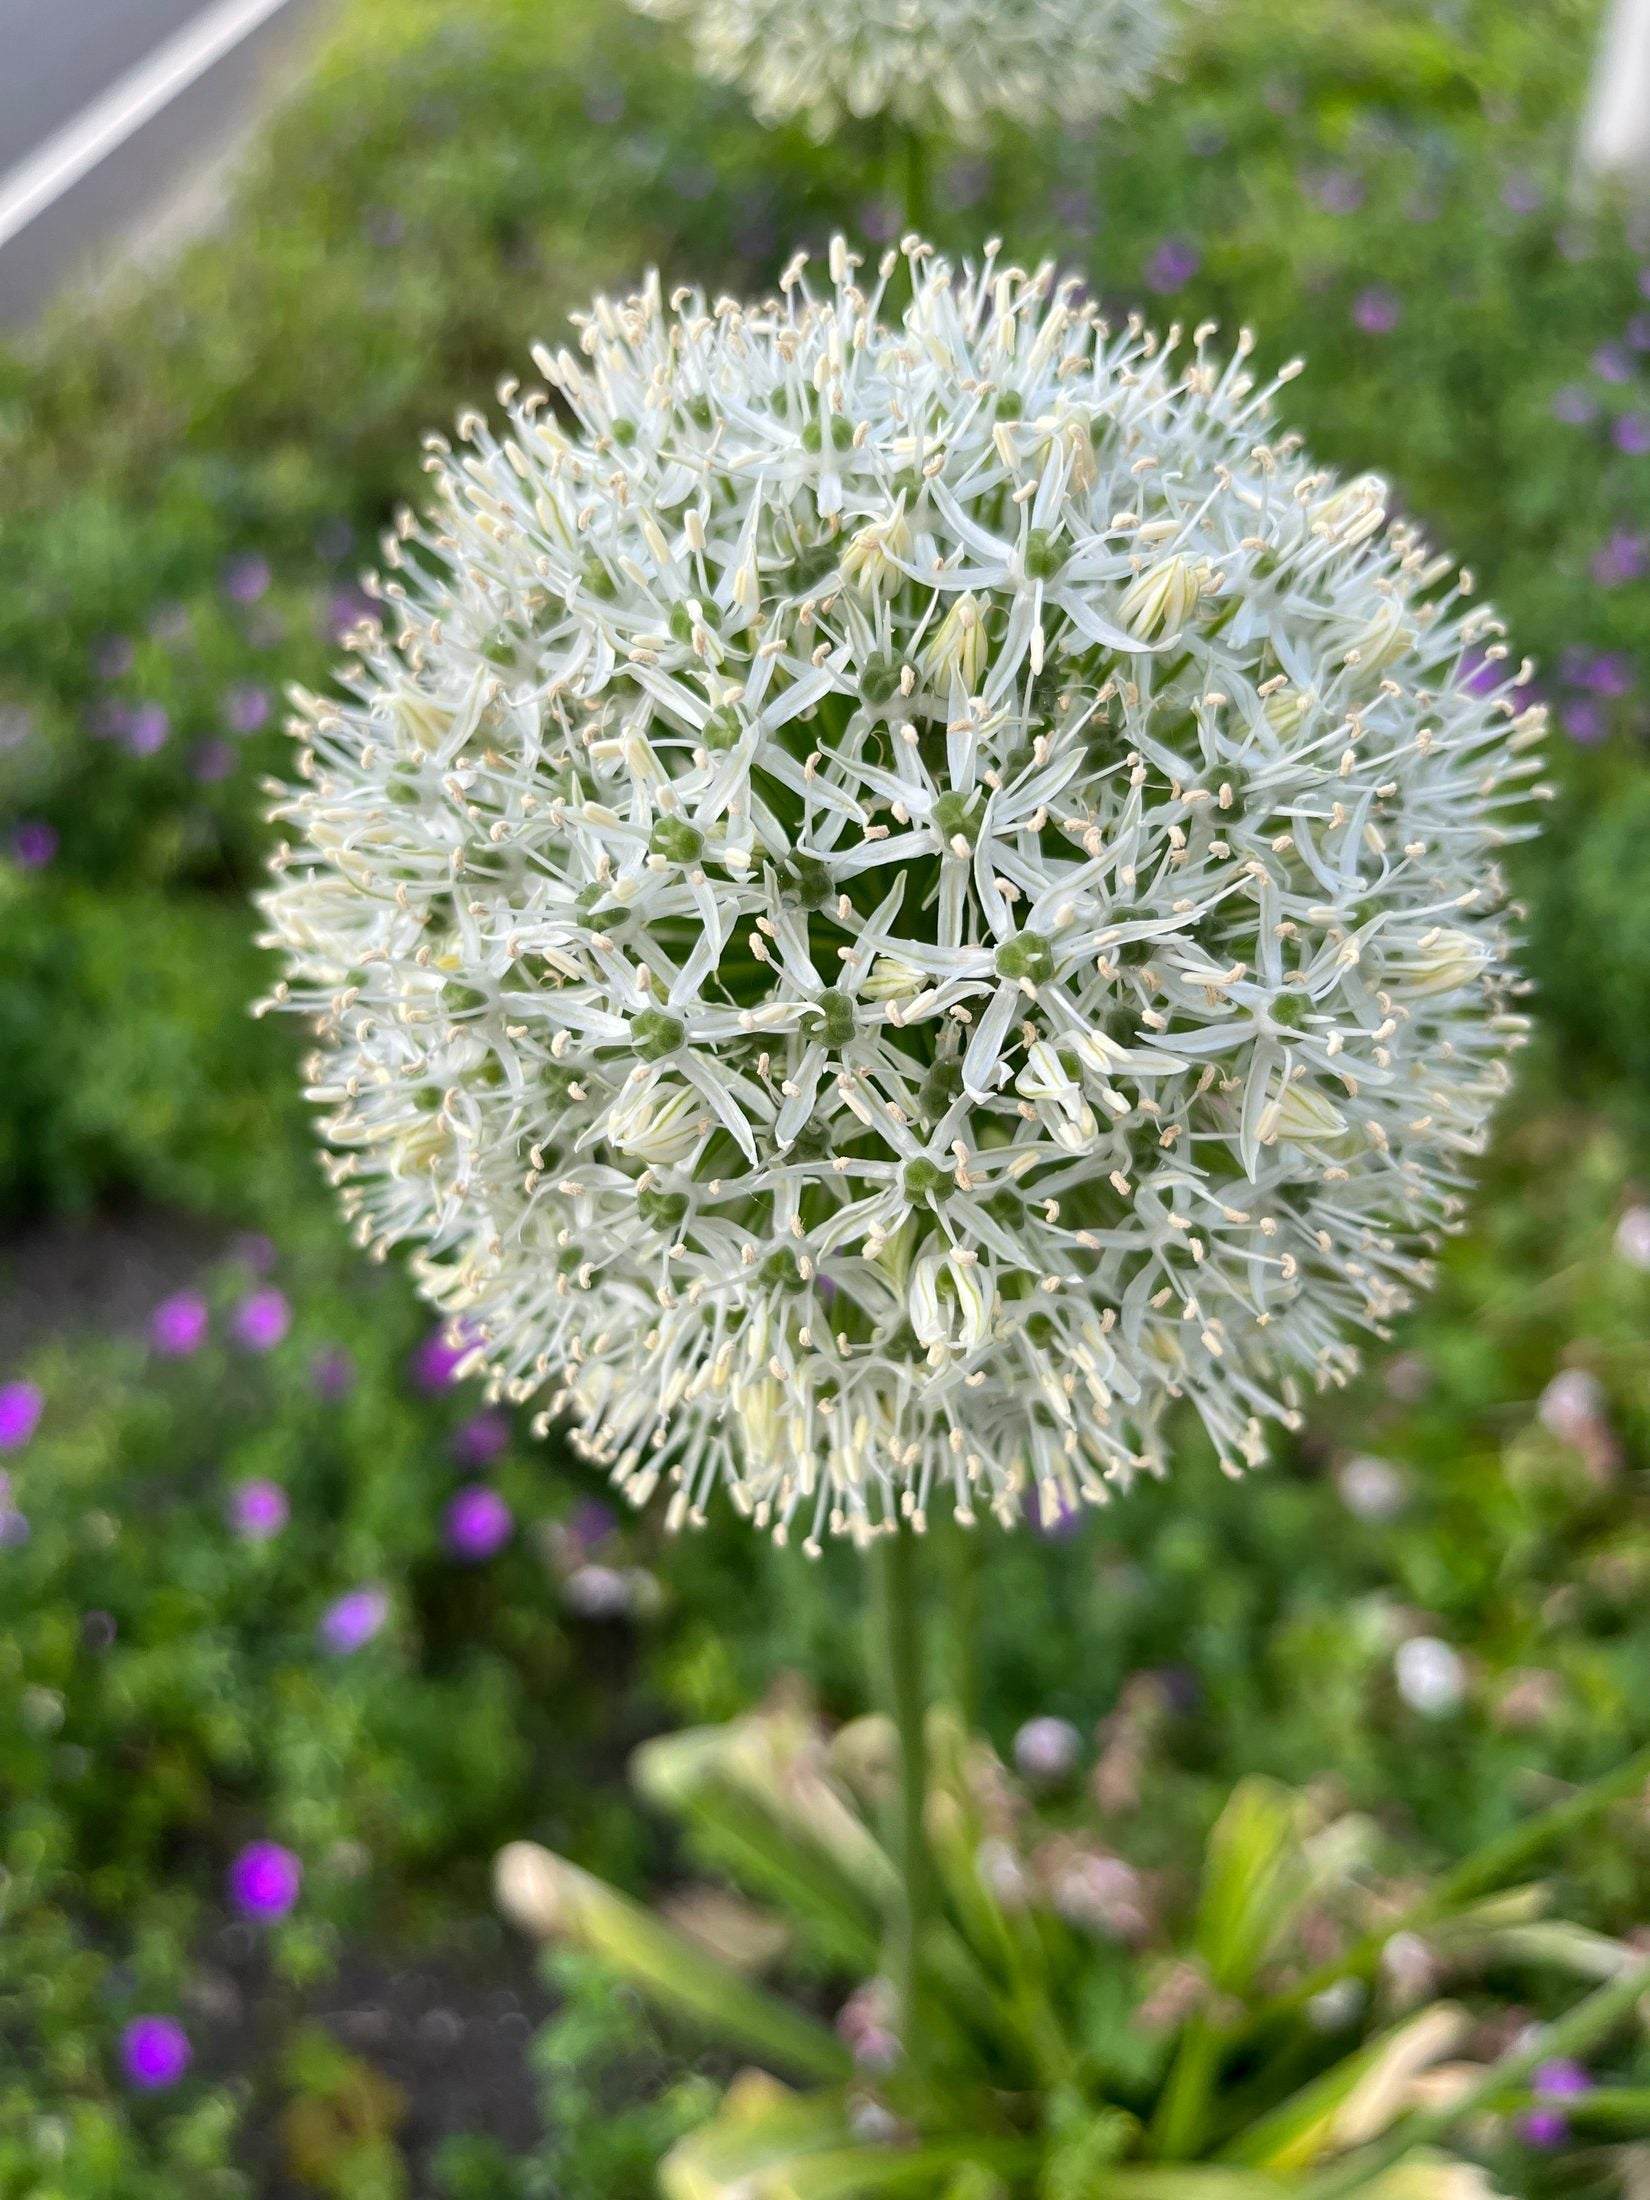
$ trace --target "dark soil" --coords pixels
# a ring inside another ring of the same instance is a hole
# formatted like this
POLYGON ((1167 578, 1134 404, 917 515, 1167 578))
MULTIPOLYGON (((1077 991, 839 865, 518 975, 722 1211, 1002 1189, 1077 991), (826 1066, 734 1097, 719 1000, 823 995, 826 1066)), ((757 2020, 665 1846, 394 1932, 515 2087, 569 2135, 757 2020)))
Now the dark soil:
POLYGON ((410 2169, 413 2200, 435 2200, 434 2161, 442 2142, 460 2133, 489 2137, 511 2153, 528 2153, 544 2136, 526 2050, 554 2007, 525 1945, 489 1920, 461 1938, 416 1951, 364 1944, 345 1947, 335 1974, 313 1993, 299 1998, 271 1978, 255 1932, 237 1923, 216 1934, 199 1971, 192 2006, 204 2070, 219 2076, 258 2070, 261 2080, 259 2105, 250 2121, 247 2167, 257 2175, 260 2200, 315 2200, 316 2188, 293 2178, 282 2121, 286 2102, 266 2074, 279 2075, 281 2044, 305 2025, 316 2025, 398 2091, 403 2101, 393 2136, 410 2169))
POLYGON ((8 1368, 52 1337, 91 1329, 140 1333, 158 1301, 195 1280, 203 1267, 228 1248, 224 1233, 165 1210, 140 1208, 118 1214, 104 1213, 78 1221, 55 1220, 8 1233, 0 1242, 0 1369, 8 1368))

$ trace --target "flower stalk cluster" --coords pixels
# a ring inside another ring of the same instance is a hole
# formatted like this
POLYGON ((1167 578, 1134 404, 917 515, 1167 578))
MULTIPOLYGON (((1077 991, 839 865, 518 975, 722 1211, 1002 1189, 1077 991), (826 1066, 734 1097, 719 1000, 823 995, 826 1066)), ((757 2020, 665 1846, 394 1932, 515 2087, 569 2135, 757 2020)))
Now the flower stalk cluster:
POLYGON ((1074 284, 984 260, 959 272, 912 239, 868 278, 840 242, 823 277, 798 258, 762 306, 646 290, 593 306, 574 353, 538 354, 544 387, 505 386, 501 428, 472 415, 429 446, 430 515, 403 514, 340 697, 300 697, 301 764, 265 912, 287 971, 273 999, 310 1017, 331 1170, 365 1246, 416 1245, 418 1275, 506 1398, 542 1397, 635 1500, 670 1484, 672 1521, 699 1520, 716 1485, 780 1535, 869 1534, 940 1500, 1014 1519, 1033 1490, 1046 1517, 1163 1471, 1165 1413, 1187 1400, 1231 1473, 1264 1457, 1265 1426, 1353 1368, 1353 1331, 1386 1332, 1451 1223, 1520 1033, 1500 850, 1523 826, 1540 731, 1493 615, 1388 507, 1378 480, 1338 481, 1275 427, 1246 332, 1222 358, 1209 330, 1108 329, 1074 284))

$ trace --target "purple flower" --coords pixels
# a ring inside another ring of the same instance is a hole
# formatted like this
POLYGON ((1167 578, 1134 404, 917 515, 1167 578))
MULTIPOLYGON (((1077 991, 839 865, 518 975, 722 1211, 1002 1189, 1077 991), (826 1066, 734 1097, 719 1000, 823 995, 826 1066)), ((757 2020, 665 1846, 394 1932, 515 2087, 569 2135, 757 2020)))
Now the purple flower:
POLYGON ((44 1393, 38 1384, 25 1380, 15 1380, 0 1385, 0 1451, 17 1451, 29 1442, 38 1427, 44 1408, 44 1393))
POLYGON ((1636 683, 1633 658, 1624 651, 1572 650, 1566 652, 1562 662, 1563 676, 1568 683, 1600 696, 1617 700, 1631 693, 1636 683))
POLYGON ((1597 415, 1597 405, 1591 394, 1580 385, 1566 385, 1555 393, 1551 402, 1551 410, 1554 418, 1563 424, 1575 426, 1590 425, 1597 415))
POLYGON ((880 197, 863 201, 857 212, 856 225, 862 234, 872 243, 886 243, 899 234, 903 226, 901 209, 893 200, 880 197))
POLYGON ((1037 1534, 1047 1541, 1064 1541, 1078 1533, 1085 1522, 1083 1508, 1076 1506, 1067 1507, 1057 1498, 1046 1498, 1040 1490, 1034 1488, 1028 1491, 1025 1502, 1025 1515, 1037 1534))
POLYGON ((232 602, 243 605, 254 604, 266 593, 271 583, 272 575, 268 561, 260 555, 253 553, 238 556, 229 562, 223 572, 223 590, 232 602))
POLYGON ((168 1357, 188 1357, 197 1351, 207 1339, 209 1314, 205 1298, 196 1291, 182 1291, 169 1296, 156 1307, 150 1322, 150 1341, 155 1352, 168 1357))
POLYGON ((317 553, 322 559, 336 563, 349 554, 355 543, 355 530, 349 522, 341 517, 334 517, 323 522, 316 534, 315 545, 317 553))
POLYGON ((575 1509, 570 1522, 570 1531, 584 1551, 591 1551, 603 1544, 615 1531, 617 1518, 612 1508, 598 1498, 588 1498, 581 1501, 575 1509))
POLYGON ((232 1320, 232 1327, 237 1340, 250 1350, 262 1352, 274 1349, 287 1334, 291 1320, 291 1309, 285 1295, 273 1285, 263 1285, 246 1296, 236 1308, 232 1320))
POLYGON ((1322 172, 1310 181, 1308 188, 1324 210, 1337 215, 1348 215, 1359 211, 1365 202, 1366 188, 1365 181, 1352 170, 1341 168, 1322 172))
POLYGON ((1076 235, 1091 235, 1096 227, 1094 203, 1092 194, 1084 188, 1066 188, 1055 192, 1053 204, 1055 216, 1065 230, 1076 235))
POLYGON ((325 638, 336 643, 364 620, 378 622, 379 614, 375 605, 358 587, 346 586, 332 591, 327 598, 323 618, 322 631, 325 638))
POLYGON ((1161 242, 1146 263, 1144 278, 1148 288, 1160 295, 1170 294, 1182 288, 1196 276, 1202 266, 1202 255, 1196 245, 1184 237, 1173 237, 1161 242))
POLYGON ((93 668, 97 676, 106 681, 113 681, 129 673, 135 661, 134 645, 129 637, 121 635, 110 635, 100 639, 94 647, 92 655, 93 668))
POLYGON ((475 1340, 472 1334, 461 1326, 455 1333, 444 1325, 431 1333, 416 1350, 411 1365, 412 1378, 418 1388, 432 1395, 438 1394, 451 1386, 457 1378, 457 1369, 474 1347, 475 1340))
POLYGON ((965 211, 979 204, 991 188, 992 172, 990 161, 976 156, 966 156, 952 161, 946 171, 942 187, 945 203, 951 211, 965 211))
POLYGON ((315 1393, 325 1401, 337 1402, 347 1395, 353 1386, 355 1378, 355 1367, 350 1355, 338 1347, 327 1347, 316 1353, 311 1363, 310 1380, 315 1393))
POLYGON ((255 1477, 240 1481, 231 1491, 227 1510, 230 1527, 245 1541, 260 1543, 270 1540, 284 1529, 290 1517, 290 1502, 284 1487, 269 1478, 255 1477))
POLYGON ((1642 457, 1650 454, 1650 414, 1630 413, 1619 417, 1612 429, 1612 440, 1617 450, 1627 456, 1642 457))
POLYGON ((228 742, 214 738, 199 744, 194 751, 191 760, 191 773, 198 783, 205 785, 220 783, 229 777, 235 766, 235 752, 228 742))
POLYGON ((123 2029, 120 2039, 120 2059, 129 2082, 145 2091, 168 2088, 182 2078, 192 2062, 192 2047, 182 2027, 171 2018, 146 2014, 133 2019, 123 2029))
POLYGON ((1627 326, 1626 339, 1631 348, 1638 352, 1650 352, 1650 313, 1641 313, 1632 317, 1627 326))
POLYGON ((1542 203, 1543 194, 1540 185, 1531 177, 1524 175, 1513 175, 1503 184, 1501 195, 1503 205, 1514 214, 1527 215, 1538 210, 1542 203))
POLYGON ((230 731, 237 736, 246 736, 259 731, 269 720, 272 705, 269 691, 263 687, 242 683, 231 688, 226 698, 225 717, 230 731))
POLYGON ((166 742, 171 731, 168 713, 158 704, 143 702, 124 716, 123 739, 131 753, 140 757, 153 756, 166 742))
POLYGON ((231 1862, 228 1877, 229 1898, 244 1913, 256 1919, 271 1920, 282 1917, 294 1907, 300 1893, 303 1875, 301 1861, 292 1851, 271 1840, 257 1840, 243 1847, 231 1862))
POLYGON ((1620 343, 1606 343, 1593 354, 1592 365, 1594 373, 1603 381, 1617 385, 1625 383, 1631 378, 1633 370, 1632 362, 1625 348, 1620 343))
POLYGON ((1608 698, 1622 698, 1632 693, 1636 685, 1635 663, 1628 653, 1621 651, 1597 652, 1590 660, 1580 682, 1592 692, 1608 698))
POLYGON ((1063 1718, 1044 1715, 1026 1722, 1016 1733, 1013 1743, 1014 1762, 1023 1777, 1041 1783, 1057 1783, 1068 1779, 1076 1767, 1081 1748, 1081 1738, 1075 1726, 1063 1718))
POLYGON ((510 1433, 509 1418, 497 1409, 487 1409, 474 1415, 455 1431, 452 1444, 453 1453, 460 1463, 474 1469, 486 1467, 496 1460, 508 1445, 510 1433))
POLYGON ((1580 2099, 1593 2091, 1595 2081, 1583 2065, 1564 2057, 1543 2064, 1532 2074, 1531 2089, 1537 2103, 1519 2119, 1517 2129, 1526 2144, 1543 2150, 1562 2146, 1571 2134, 1568 2119, 1560 2108, 1549 2104, 1580 2099))
POLYGON ((1533 2074, 1532 2089, 1538 2095, 1554 2099, 1578 2098, 1590 2094, 1595 2088, 1595 2080, 1582 2064, 1570 2058, 1558 2058, 1542 2064, 1533 2074))
POLYGON ((24 820, 14 828, 11 838, 13 856, 20 867, 26 870, 43 869, 51 863, 58 850, 59 836, 55 828, 43 820, 24 820))
POLYGON ((1578 697, 1566 700, 1560 707, 1559 718, 1564 732, 1580 745, 1589 746, 1602 741, 1608 732, 1608 719, 1600 703, 1591 697, 1578 697))
POLYGON ((4 1494, 0 1492, 0 1548, 21 1548, 29 1542, 32 1532, 27 1517, 13 1506, 4 1494))
POLYGON ((1395 292, 1383 286, 1372 286, 1360 292, 1353 304, 1352 315, 1355 324, 1362 332, 1374 335, 1388 335, 1398 326, 1402 313, 1401 301, 1395 292))
POLYGON ((348 1655, 362 1648, 380 1632, 388 1616, 389 1602, 387 1594, 377 1587, 361 1587, 345 1593, 326 1608, 318 1625, 318 1638, 322 1647, 333 1655, 348 1655))
POLYGON ((1505 678, 1502 660, 1490 657, 1482 648, 1471 648, 1464 653, 1461 668, 1461 685, 1469 693, 1480 696, 1492 695, 1501 687, 1505 678))
POLYGON ((1599 587, 1613 588, 1631 584, 1644 578, 1650 571, 1650 536, 1617 530, 1594 556, 1591 566, 1592 577, 1599 587))
POLYGON ((460 1490, 450 1501, 445 1514, 445 1540, 450 1551, 457 1557, 474 1563, 490 1559, 509 1541, 514 1525, 511 1509, 495 1490, 479 1483, 460 1490))

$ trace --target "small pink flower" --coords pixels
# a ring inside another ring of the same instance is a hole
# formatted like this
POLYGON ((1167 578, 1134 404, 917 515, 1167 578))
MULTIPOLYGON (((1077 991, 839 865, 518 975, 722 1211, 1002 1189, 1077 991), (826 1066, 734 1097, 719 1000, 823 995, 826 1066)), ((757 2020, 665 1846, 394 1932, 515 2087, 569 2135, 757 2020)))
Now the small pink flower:
POLYGON ((1353 319, 1359 330, 1372 335, 1386 335, 1396 329, 1402 317, 1402 304, 1396 293, 1383 286, 1371 286, 1360 293, 1353 304, 1353 319))
POLYGON ((16 1380, 0 1385, 0 1451, 20 1450, 31 1440, 42 1418, 45 1400, 41 1387, 32 1381, 16 1380))
POLYGON ((335 1655, 349 1655, 363 1647, 380 1632, 388 1616, 389 1600, 384 1590, 373 1587, 362 1587, 345 1593, 328 1606, 319 1621, 318 1634, 322 1647, 335 1655))
POLYGON ((270 1540, 284 1529, 290 1516, 290 1504, 286 1491, 276 1481, 259 1477, 241 1481, 231 1493, 228 1510, 231 1527, 246 1541, 258 1543, 270 1540))
POLYGON ((127 2023, 121 2035, 121 2061, 128 2080, 141 2090, 161 2090, 176 2084, 186 2073, 192 2060, 192 2047, 182 2027, 169 2017, 144 2014, 127 2023))
POLYGON ((153 1350, 165 1357, 187 1357, 193 1355, 206 1341, 209 1325, 209 1314, 206 1300, 199 1292, 183 1291, 170 1295, 156 1307, 150 1321, 150 1339, 153 1350))
POLYGON ((12 854, 19 867, 25 870, 40 870, 50 866, 58 850, 59 836, 55 827, 41 820, 25 820, 14 828, 11 838, 12 854))
POLYGON ((457 1557, 478 1563, 496 1555, 510 1539, 514 1525, 513 1516, 506 1502, 493 1488, 477 1484, 459 1491, 452 1499, 445 1514, 445 1537, 449 1550, 457 1557))
POLYGON ((287 1914, 297 1902, 302 1884, 302 1864, 292 1851, 271 1840, 258 1840, 242 1848, 233 1859, 229 1871, 229 1891, 232 1902, 248 1916, 271 1921, 287 1914))
POLYGON ((291 1320, 291 1309, 285 1295, 273 1285, 265 1285, 251 1292, 236 1309, 231 1322, 235 1336, 247 1349, 262 1352, 274 1349, 287 1334, 291 1320))
POLYGON ((1196 245, 1186 238, 1169 238, 1160 244, 1146 262, 1145 277, 1148 288, 1160 295, 1172 294, 1194 279, 1202 266, 1202 255, 1196 245))

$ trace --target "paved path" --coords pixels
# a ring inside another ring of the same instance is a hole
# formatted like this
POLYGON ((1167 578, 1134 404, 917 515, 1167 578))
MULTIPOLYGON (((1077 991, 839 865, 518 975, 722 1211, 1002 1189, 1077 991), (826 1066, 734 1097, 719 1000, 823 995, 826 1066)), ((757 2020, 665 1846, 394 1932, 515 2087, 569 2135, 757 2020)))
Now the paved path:
POLYGON ((320 0, 0 0, 0 328, 22 325, 59 286, 89 263, 107 260, 221 157, 244 127, 272 68, 291 48, 320 0))

